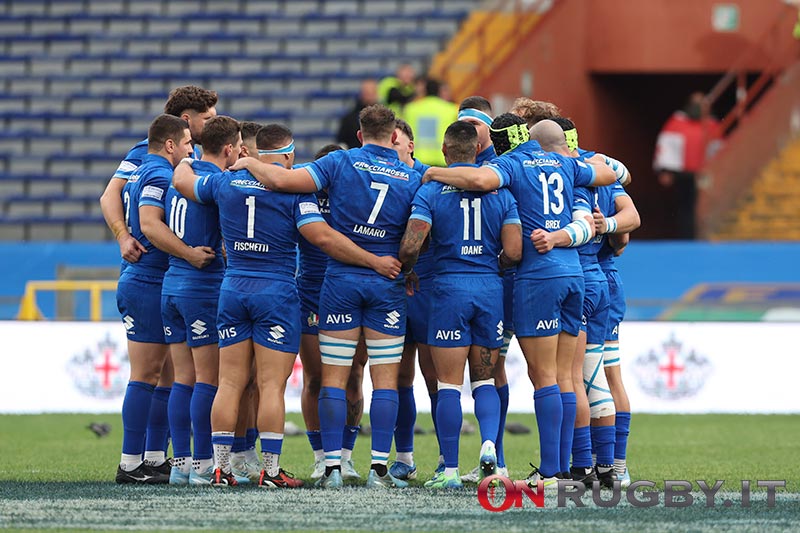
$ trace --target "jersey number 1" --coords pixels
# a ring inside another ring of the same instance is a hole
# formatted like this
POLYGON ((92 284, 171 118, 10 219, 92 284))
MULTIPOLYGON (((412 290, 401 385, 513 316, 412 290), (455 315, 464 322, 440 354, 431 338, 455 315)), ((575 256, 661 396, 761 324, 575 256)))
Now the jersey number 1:
POLYGON ((247 225, 247 239, 254 239, 255 214, 255 196, 248 196, 245 201, 248 208, 247 225))

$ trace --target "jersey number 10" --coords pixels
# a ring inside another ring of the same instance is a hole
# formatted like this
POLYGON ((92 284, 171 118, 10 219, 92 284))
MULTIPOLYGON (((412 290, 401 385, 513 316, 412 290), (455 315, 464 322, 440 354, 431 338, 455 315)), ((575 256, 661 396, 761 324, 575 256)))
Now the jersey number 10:
POLYGON ((183 239, 185 232, 185 222, 188 203, 186 199, 184 198, 173 197, 171 202, 169 218, 169 227, 177 237, 183 239))

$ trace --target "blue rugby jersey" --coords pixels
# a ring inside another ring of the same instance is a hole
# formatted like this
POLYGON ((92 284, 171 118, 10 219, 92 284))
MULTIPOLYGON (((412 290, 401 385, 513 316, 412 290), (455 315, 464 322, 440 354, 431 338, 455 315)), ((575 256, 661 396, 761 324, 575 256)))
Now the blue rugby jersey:
MULTIPOLYGON (((165 221, 172 231, 188 246, 207 246, 215 250, 215 259, 203 269, 197 269, 185 260, 174 256, 169 256, 169 268, 166 274, 162 294, 175 296, 212 297, 219 292, 219 288, 225 268, 222 252, 222 240, 219 228, 219 212, 216 204, 202 204, 190 201, 178 192, 174 187, 170 186, 166 199, 165 221)), ((201 177, 221 172, 221 169, 214 164, 206 161, 197 161, 192 164, 195 174, 201 177)))
POLYGON ((571 248, 556 248, 545 254, 538 254, 529 237, 534 229, 540 228, 549 231, 555 231, 563 228, 572 221, 572 211, 575 186, 589 186, 595 181, 595 171, 593 167, 579 160, 553 153, 543 152, 537 141, 529 141, 506 153, 486 165, 497 173, 502 186, 508 186, 517 201, 523 236, 523 254, 521 263, 517 267, 516 279, 544 279, 568 276, 581 276, 582 272, 576 250, 571 248))
POLYGON ((165 210, 165 199, 172 180, 174 170, 169 161, 160 155, 152 154, 146 154, 142 159, 142 164, 134 170, 128 179, 126 187, 123 191, 123 205, 125 216, 131 235, 139 241, 147 250, 136 263, 128 263, 123 260, 123 270, 127 272, 152 276, 163 276, 168 267, 168 255, 154 246, 141 231, 139 212, 139 206, 154 206, 165 210))
POLYGON ((226 276, 285 279, 294 280, 296 267, 297 247, 300 227, 311 222, 324 222, 315 196, 310 194, 289 194, 276 192, 268 189, 254 178, 246 169, 235 172, 225 172, 209 175, 195 182, 195 196, 201 203, 216 203, 219 209, 221 229, 228 257, 226 276))
MULTIPOLYGON (((421 182, 421 176, 399 160, 395 150, 371 144, 362 147, 333 152, 305 167, 309 171, 319 190, 326 189, 329 194, 332 226, 365 250, 380 256, 390 255, 397 257, 400 243, 404 234, 413 197, 421 182)), ((330 259, 328 263, 328 273, 353 273, 377 275, 373 270, 343 263, 330 259)))
MULTIPOLYGON (((502 249, 501 232, 504 224, 520 224, 516 201, 507 189, 488 192, 470 192, 437 182, 430 182, 419 188, 412 205, 411 219, 419 219, 431 224, 431 250, 433 254, 434 274, 439 275, 457 273, 477 274, 497 274, 499 270, 497 257, 502 249)), ((462 166, 474 168, 478 165, 454 164, 450 168, 462 166)))
MULTIPOLYGON (((607 217, 613 216, 617 213, 615 199, 622 196, 629 196, 623 187, 617 183, 601 189, 609 189, 608 193, 599 199, 598 203, 603 214, 607 217)), ((607 235, 603 235, 601 244, 597 253, 598 261, 604 272, 617 270, 614 257, 615 259, 614 251, 608 241, 607 235)))

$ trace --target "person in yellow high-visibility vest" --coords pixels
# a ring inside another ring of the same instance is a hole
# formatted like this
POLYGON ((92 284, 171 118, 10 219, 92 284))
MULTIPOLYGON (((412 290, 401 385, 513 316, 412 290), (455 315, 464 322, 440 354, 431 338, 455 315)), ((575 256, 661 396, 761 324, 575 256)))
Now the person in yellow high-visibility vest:
POLYGON ((441 147, 445 131, 450 124, 457 120, 458 108, 455 104, 440 97, 441 84, 437 80, 429 79, 425 83, 426 95, 406 105, 402 117, 408 122, 415 134, 415 142, 414 157, 423 163, 435 166, 446 166, 441 147))
POLYGON ((409 64, 403 64, 398 67, 395 76, 384 77, 379 83, 377 89, 379 101, 391 109, 397 114, 400 114, 404 106, 415 98, 416 94, 415 79, 416 73, 413 67, 409 64))

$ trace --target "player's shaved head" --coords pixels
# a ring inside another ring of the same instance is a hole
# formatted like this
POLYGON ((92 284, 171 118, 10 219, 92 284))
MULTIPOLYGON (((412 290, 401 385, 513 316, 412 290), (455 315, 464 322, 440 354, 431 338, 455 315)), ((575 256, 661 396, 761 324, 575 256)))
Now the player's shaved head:
POLYGON ((449 126, 445 132, 443 143, 443 151, 448 164, 457 163, 474 163, 477 154, 478 144, 478 135, 477 130, 473 124, 465 121, 456 121, 449 126))
POLYGON ((561 115, 561 110, 554 104, 550 102, 540 101, 535 101, 529 98, 521 97, 515 100, 509 112, 524 118, 529 128, 540 121, 553 118, 561 115))
POLYGON ((538 141, 545 151, 567 154, 569 153, 566 142, 565 132, 560 125, 552 120, 545 119, 540 121, 533 126, 530 130, 531 139, 538 141))
POLYGON ((239 122, 228 116, 219 115, 208 120, 205 124, 201 134, 201 141, 204 151, 212 155, 220 155, 226 145, 237 145, 241 128, 239 122))
POLYGON ((390 140, 395 130, 397 121, 395 113, 388 107, 378 104, 364 108, 359 115, 360 130, 363 139, 385 142, 390 140))
POLYGON ((275 123, 266 125, 259 129, 256 136, 256 145, 259 150, 274 150, 287 146, 292 140, 293 136, 291 130, 284 125, 275 123))
POLYGON ((158 116, 154 119, 149 127, 148 134, 148 153, 156 153, 162 150, 167 140, 171 140, 178 145, 183 138, 185 130, 189 128, 188 122, 178 117, 167 114, 163 114, 158 116))

